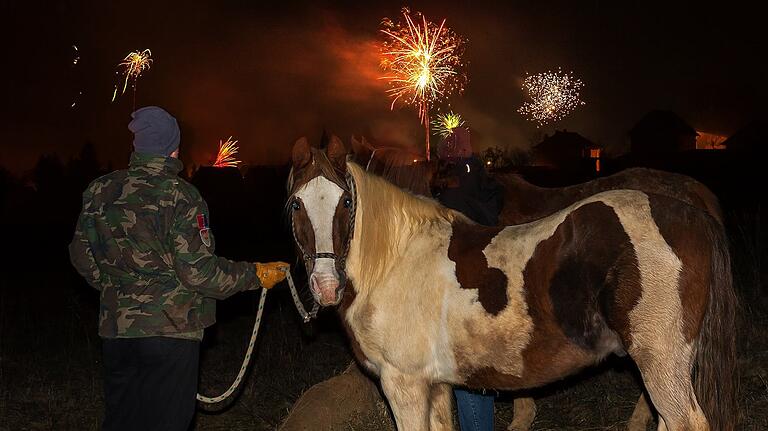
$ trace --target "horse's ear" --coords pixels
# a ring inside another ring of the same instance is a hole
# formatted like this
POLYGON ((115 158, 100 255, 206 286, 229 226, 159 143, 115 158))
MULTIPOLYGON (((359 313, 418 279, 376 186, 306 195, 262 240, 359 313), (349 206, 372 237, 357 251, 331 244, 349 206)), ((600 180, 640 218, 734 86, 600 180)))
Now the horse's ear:
POLYGON ((295 142, 292 151, 292 163, 294 169, 299 169, 304 167, 310 162, 312 157, 309 143, 306 137, 302 137, 295 142))
POLYGON ((342 141, 336 136, 332 135, 329 141, 327 149, 327 155, 329 160, 335 169, 341 172, 346 172, 346 162, 347 150, 344 145, 342 141))
POLYGON ((365 138, 363 137, 362 142, 357 140, 353 135, 351 139, 352 147, 353 158, 358 164, 365 165, 370 159, 372 155, 372 151, 370 147, 365 143, 365 138))

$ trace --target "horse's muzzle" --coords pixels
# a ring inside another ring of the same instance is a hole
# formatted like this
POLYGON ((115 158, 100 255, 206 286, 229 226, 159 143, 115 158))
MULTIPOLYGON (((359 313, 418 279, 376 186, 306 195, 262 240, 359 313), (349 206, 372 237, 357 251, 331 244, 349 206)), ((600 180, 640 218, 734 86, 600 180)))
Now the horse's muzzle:
POLYGON ((323 274, 313 273, 310 277, 310 289, 316 301, 322 306, 334 306, 340 303, 343 295, 343 290, 344 284, 340 282, 339 278, 333 274, 323 274))

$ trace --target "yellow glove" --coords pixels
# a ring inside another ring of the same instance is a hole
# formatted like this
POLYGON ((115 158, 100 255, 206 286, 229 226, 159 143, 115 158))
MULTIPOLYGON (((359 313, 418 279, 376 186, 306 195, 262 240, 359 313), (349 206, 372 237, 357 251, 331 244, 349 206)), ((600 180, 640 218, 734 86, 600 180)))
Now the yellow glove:
POLYGON ((254 264, 257 276, 265 289, 269 289, 286 278, 286 271, 290 269, 290 264, 283 262, 271 262, 269 263, 256 263, 254 264))

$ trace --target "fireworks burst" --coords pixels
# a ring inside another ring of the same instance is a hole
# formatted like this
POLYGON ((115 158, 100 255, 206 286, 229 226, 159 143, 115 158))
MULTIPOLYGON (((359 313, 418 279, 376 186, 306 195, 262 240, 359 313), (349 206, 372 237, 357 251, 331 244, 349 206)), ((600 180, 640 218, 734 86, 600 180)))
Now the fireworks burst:
MULTIPOLYGON (((152 53, 148 48, 142 51, 134 51, 129 53, 118 65, 119 70, 116 72, 119 76, 120 72, 124 76, 122 88, 120 92, 121 95, 125 93, 129 80, 133 78, 134 100, 134 109, 135 107, 135 96, 137 80, 145 70, 149 70, 152 64, 153 60, 151 57, 152 53)), ((114 102, 118 95, 119 81, 116 85, 113 93, 112 102, 114 102)))
POLYGON ((535 74, 526 76, 522 87, 531 100, 526 102, 517 111, 532 121, 536 121, 538 128, 551 122, 561 120, 576 108, 585 104, 580 98, 580 90, 583 86, 582 81, 574 77, 573 72, 563 73, 559 68, 558 71, 535 74))
POLYGON ((445 138, 449 136, 453 133, 453 130, 463 125, 464 121, 459 114, 451 112, 444 114, 438 114, 436 119, 432 123, 435 129, 441 137, 445 138))
POLYGON ((213 167, 221 168, 224 167, 235 167, 242 162, 235 158, 235 154, 237 154, 239 149, 237 145, 238 140, 233 141, 231 135, 225 142, 219 141, 219 148, 215 162, 213 163, 213 167))
POLYGON ((422 121, 427 116, 429 105, 439 101, 454 93, 462 93, 467 77, 460 71, 463 67, 462 59, 464 40, 445 25, 445 19, 438 25, 429 21, 421 13, 415 13, 416 22, 408 9, 404 8, 402 12, 405 21, 396 23, 386 17, 382 23, 382 31, 387 37, 382 46, 381 67, 389 74, 382 78, 390 81, 391 87, 387 93, 393 98, 391 109, 400 100, 418 107, 422 121))
POLYGON ((391 110, 399 101, 418 107, 419 117, 426 129, 426 139, 427 159, 429 159, 429 107, 443 100, 452 94, 462 92, 466 83, 466 76, 463 72, 463 63, 462 59, 464 40, 452 30, 445 26, 445 18, 439 25, 427 20, 423 14, 416 12, 413 17, 407 8, 403 8, 402 13, 404 21, 394 22, 388 18, 383 19, 381 31, 386 37, 381 47, 381 66, 387 75, 381 78, 388 80, 391 86, 387 91, 392 98, 391 110))

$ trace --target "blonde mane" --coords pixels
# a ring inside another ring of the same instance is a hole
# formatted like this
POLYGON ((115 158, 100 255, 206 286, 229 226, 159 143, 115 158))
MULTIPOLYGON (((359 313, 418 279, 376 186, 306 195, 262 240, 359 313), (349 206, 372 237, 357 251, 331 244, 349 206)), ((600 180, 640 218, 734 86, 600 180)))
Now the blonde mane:
POLYGON ((347 168, 355 182, 356 206, 355 237, 353 241, 358 246, 353 248, 358 254, 353 270, 356 274, 355 287, 359 289, 367 289, 378 284, 381 280, 392 268, 396 260, 407 246, 411 237, 427 225, 438 223, 451 223, 455 220, 471 221, 460 213, 444 207, 433 199, 414 195, 395 186, 383 178, 367 172, 354 162, 347 162, 347 168))

